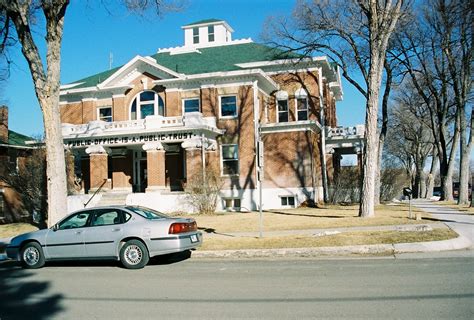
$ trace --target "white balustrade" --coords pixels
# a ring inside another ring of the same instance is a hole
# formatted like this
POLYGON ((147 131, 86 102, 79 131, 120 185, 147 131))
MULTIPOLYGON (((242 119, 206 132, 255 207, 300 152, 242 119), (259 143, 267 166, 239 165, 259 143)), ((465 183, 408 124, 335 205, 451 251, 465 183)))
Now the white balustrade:
POLYGON ((156 116, 148 116, 144 119, 137 120, 119 121, 108 122, 100 121, 92 121, 86 124, 75 125, 66 123, 62 124, 62 132, 65 137, 77 135, 90 134, 100 134, 110 132, 122 132, 142 130, 150 130, 163 128, 184 127, 189 127, 189 128, 205 126, 216 128, 216 117, 203 117, 201 113, 197 113, 187 114, 183 116, 170 117, 156 116))

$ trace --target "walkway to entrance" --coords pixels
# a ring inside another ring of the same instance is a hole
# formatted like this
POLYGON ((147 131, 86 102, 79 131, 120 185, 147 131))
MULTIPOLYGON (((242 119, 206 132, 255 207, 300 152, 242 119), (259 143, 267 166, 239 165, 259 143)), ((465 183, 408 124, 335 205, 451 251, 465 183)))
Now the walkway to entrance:
MULTIPOLYGON (((474 215, 466 213, 461 212, 455 209, 440 205, 435 202, 424 199, 416 199, 411 203, 415 206, 428 212, 432 215, 434 219, 444 222, 446 224, 456 232, 461 235, 469 239, 474 244, 474 215)), ((471 250, 474 249, 474 245, 471 245, 471 250)))

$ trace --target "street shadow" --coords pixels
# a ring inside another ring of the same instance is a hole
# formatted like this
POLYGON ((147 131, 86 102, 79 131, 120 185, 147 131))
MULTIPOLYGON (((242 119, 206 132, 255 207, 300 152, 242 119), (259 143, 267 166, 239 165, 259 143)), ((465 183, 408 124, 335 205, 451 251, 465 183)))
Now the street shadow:
POLYGON ((168 265, 178 263, 190 259, 192 254, 190 250, 186 250, 186 251, 175 253, 157 256, 150 258, 150 260, 148 264, 148 266, 157 265, 168 265))
POLYGON ((62 294, 53 294, 47 293, 51 285, 48 281, 39 281, 35 279, 36 271, 22 269, 18 262, 8 261, 0 261, 0 319, 4 320, 15 319, 34 319, 38 320, 51 318, 63 310, 61 306, 61 302, 64 297, 62 294))
POLYGON ((60 267, 113 267, 117 267, 121 264, 117 261, 113 260, 62 260, 60 261, 48 261, 45 266, 49 268, 60 267))

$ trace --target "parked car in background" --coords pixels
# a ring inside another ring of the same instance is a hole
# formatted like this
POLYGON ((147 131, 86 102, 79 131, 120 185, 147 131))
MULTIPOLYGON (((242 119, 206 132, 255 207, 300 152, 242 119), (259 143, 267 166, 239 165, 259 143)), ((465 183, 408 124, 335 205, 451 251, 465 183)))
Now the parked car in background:
POLYGON ((25 268, 41 268, 46 261, 57 260, 107 259, 120 260, 125 268, 134 269, 143 268, 148 262, 150 257, 189 250, 193 250, 202 244, 202 233, 198 231, 195 219, 172 218, 164 214, 148 208, 136 206, 109 206, 84 209, 71 214, 62 220, 51 228, 28 233, 14 237, 6 248, 7 256, 21 262, 25 268))

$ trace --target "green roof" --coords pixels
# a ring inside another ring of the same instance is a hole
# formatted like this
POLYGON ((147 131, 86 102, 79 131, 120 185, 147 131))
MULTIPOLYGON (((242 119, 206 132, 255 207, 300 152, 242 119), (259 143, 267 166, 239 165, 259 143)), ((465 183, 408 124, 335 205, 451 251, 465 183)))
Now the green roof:
POLYGON ((210 23, 217 22, 222 22, 225 20, 219 19, 207 19, 198 21, 188 24, 184 25, 184 27, 195 25, 210 23))
POLYGON ((29 145, 25 142, 30 141, 34 141, 35 139, 31 137, 24 135, 18 133, 13 131, 9 130, 9 136, 8 143, 9 145, 18 146, 26 146, 29 145))
POLYGON ((104 81, 109 77, 115 73, 121 67, 118 67, 111 69, 79 80, 75 81, 71 83, 82 83, 78 86, 73 87, 75 88, 82 88, 95 86, 100 83, 104 81))
MULTIPOLYGON (((163 52, 155 54, 151 56, 158 64, 178 73, 189 75, 196 74, 227 71, 244 70, 236 64, 247 63, 261 61, 269 61, 281 59, 297 58, 299 55, 292 53, 285 53, 284 51, 264 45, 251 42, 247 43, 203 48, 198 48, 196 52, 192 52, 172 55, 168 52, 163 52)), ((74 83, 81 83, 73 88, 74 89, 94 86, 104 81, 121 67, 119 67, 73 82, 74 83)))

